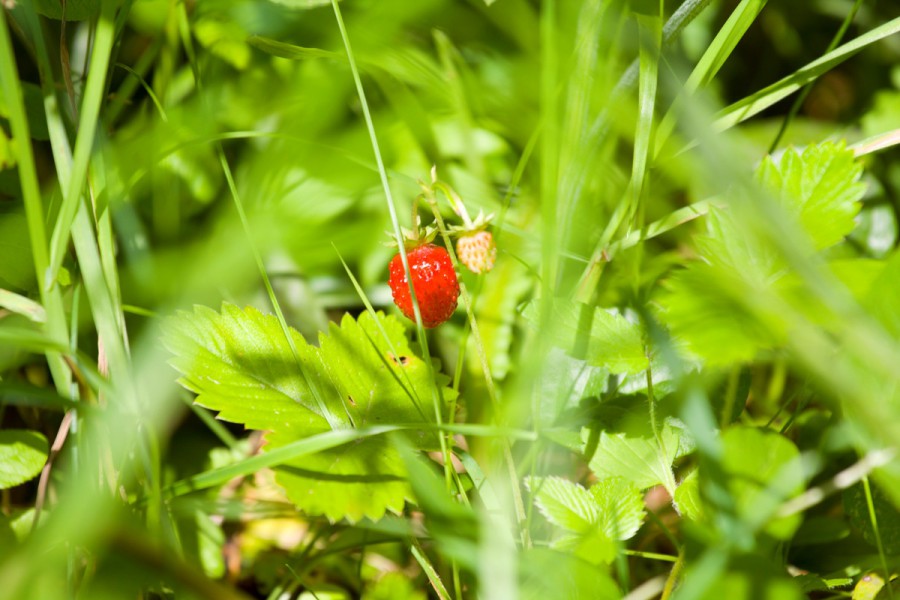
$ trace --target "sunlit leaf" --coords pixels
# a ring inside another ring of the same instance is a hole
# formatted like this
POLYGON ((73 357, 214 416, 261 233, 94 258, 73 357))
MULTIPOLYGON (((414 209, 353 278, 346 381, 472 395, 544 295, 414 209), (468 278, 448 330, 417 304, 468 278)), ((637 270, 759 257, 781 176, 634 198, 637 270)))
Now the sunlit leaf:
POLYGON ((638 487, 623 478, 614 477, 602 479, 590 487, 589 491, 599 509, 601 527, 611 539, 626 540, 634 536, 642 524, 645 515, 643 495, 638 487))
MULTIPOLYGON (((299 356, 295 359, 276 318, 251 308, 242 310, 226 303, 220 313, 198 306, 193 313, 182 313, 169 323, 164 341, 175 356, 171 363, 183 373, 182 384, 198 393, 197 402, 219 412, 220 418, 244 424, 250 428, 269 430, 266 449, 273 450, 329 429, 329 420, 337 419, 354 428, 380 424, 434 422, 433 387, 426 364, 410 351, 402 326, 394 317, 377 317, 391 344, 385 341, 377 323, 367 312, 357 322, 348 316, 320 337, 320 348, 309 346, 297 332, 290 330, 299 356)), ((365 516, 378 520, 388 510, 399 512, 411 496, 402 459, 386 437, 373 436, 277 466, 277 480, 297 507, 311 514, 356 521, 365 516)), ((438 445, 434 431, 412 429, 406 436, 417 448, 434 449, 438 445)), ((444 387, 449 379, 438 375, 441 410, 445 409, 454 392, 444 387)))
POLYGON ((0 489, 5 489, 19 485, 38 475, 47 460, 49 449, 47 439, 40 433, 35 431, 18 429, 0 430, 0 489))
POLYGON ((649 433, 638 438, 623 432, 609 433, 605 431, 601 432, 597 449, 590 463, 591 470, 601 477, 620 477, 632 483, 640 489, 645 489, 661 483, 673 494, 676 486, 671 466, 677 455, 680 441, 679 431, 664 423, 658 438, 649 433))
POLYGON ((571 532, 582 533, 587 531, 599 521, 600 508, 592 494, 582 486, 559 477, 548 477, 544 478, 530 478, 525 481, 535 497, 535 504, 548 521, 571 532))
POLYGON ((859 202, 866 188, 859 180, 862 172, 862 166, 855 160, 853 152, 843 144, 828 143, 808 146, 801 154, 792 148, 787 149, 777 161, 770 157, 766 157, 756 173, 765 190, 769 190, 779 198, 782 204, 799 222, 812 239, 816 249, 824 249, 841 241, 854 227, 854 219, 860 208, 859 202))

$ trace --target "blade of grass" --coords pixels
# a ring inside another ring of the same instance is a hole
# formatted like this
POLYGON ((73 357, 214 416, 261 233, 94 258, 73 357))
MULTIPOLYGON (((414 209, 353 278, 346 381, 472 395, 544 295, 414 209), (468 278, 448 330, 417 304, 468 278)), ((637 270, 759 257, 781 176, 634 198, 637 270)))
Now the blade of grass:
POLYGON ((658 15, 638 15, 638 23, 640 36, 639 101, 639 111, 636 129, 631 178, 627 200, 629 206, 626 221, 629 225, 629 229, 635 229, 632 222, 639 209, 647 176, 648 156, 653 142, 658 75, 658 67, 660 56, 662 36, 662 18, 663 4, 660 2, 658 15))
POLYGON ((178 481, 163 489, 164 498, 169 499, 222 484, 236 477, 246 476, 264 468, 271 468, 288 461, 343 445, 349 442, 404 429, 400 426, 389 425, 357 429, 347 429, 335 430, 308 437, 276 449, 247 458, 227 466, 203 472, 178 481))
POLYGON ((94 145, 96 129, 99 118, 99 110, 105 89, 107 72, 113 45, 115 29, 113 16, 116 10, 116 4, 111 2, 102 3, 101 13, 98 20, 85 89, 80 109, 79 125, 71 171, 65 179, 63 203, 52 235, 49 268, 42 276, 40 284, 43 288, 54 285, 68 245, 72 226, 78 209, 87 177, 88 165, 94 145))
MULTIPOLYGON (((248 245, 281 329, 289 346, 301 377, 313 394, 318 409, 334 431, 341 430, 353 425, 352 420, 347 412, 342 416, 335 414, 324 401, 322 393, 315 381, 308 376, 300 358, 299 353, 276 295, 258 247, 253 238, 253 232, 221 143, 216 143, 216 153, 225 178, 248 245)), ((191 36, 189 34, 188 18, 183 5, 180 5, 176 13, 178 31, 187 56, 191 59, 190 63, 197 87, 202 92, 203 86, 191 36)), ((204 97, 205 102, 209 99, 204 97)))
POLYGON ((0 307, 9 311, 26 317, 30 320, 36 323, 46 323, 46 312, 40 304, 30 299, 10 291, 0 288, 0 307))
POLYGON ((672 105, 668 110, 660 125, 656 141, 654 156, 658 155, 675 126, 678 106, 699 89, 706 86, 719 71, 764 7, 768 0, 742 0, 716 35, 691 73, 672 105))
MULTIPOLYGON (((23 102, 24 96, 19 78, 6 20, 0 23, 0 86, 7 101, 8 119, 13 137, 17 144, 16 152, 19 176, 25 208, 26 220, 37 281, 41 281, 45 274, 49 263, 49 256, 47 248, 47 234, 44 224, 45 215, 31 143, 31 135, 23 102)), ((72 390, 72 376, 62 357, 67 339, 67 327, 61 294, 58 289, 48 290, 39 284, 41 303, 47 315, 45 330, 54 347, 47 349, 47 360, 58 394, 69 397, 72 390)))
MULTIPOLYGON (((418 339, 428 371, 428 377, 431 382, 431 396, 436 422, 441 426, 443 419, 440 408, 442 404, 442 392, 436 384, 431 357, 418 299, 415 292, 409 261, 402 232, 397 215, 396 205, 393 197, 370 110, 349 37, 337 0, 330 0, 343 43, 361 107, 383 189, 397 244, 412 301, 418 339)), ((449 493, 451 478, 449 472, 453 465, 448 461, 444 461, 445 481, 449 493)), ((444 436, 439 436, 442 455, 448 456, 447 442, 444 436)), ((412 223, 412 227, 416 227, 417 223, 412 223)))
POLYGON ((411 551, 416 560, 425 573, 435 592, 441 600, 450 600, 450 596, 439 575, 421 548, 419 542, 414 540, 411 551))
MULTIPOLYGON (((371 302, 347 264, 338 251, 338 256, 358 296, 372 317, 381 336, 395 357, 400 355, 393 342, 387 334, 371 302)), ((415 405, 424 421, 425 417, 420 406, 421 401, 407 371, 383 359, 379 353, 385 367, 395 376, 406 394, 415 405), (405 381, 399 381, 400 376, 405 381)), ((444 458, 448 463, 450 459, 449 451, 444 458)), ((454 413, 450 410, 449 414, 451 419, 454 413)))
POLYGON ((891 572, 889 569, 875 510, 871 488, 869 481, 868 476, 864 476, 862 479, 870 522, 872 526, 878 552, 885 579, 887 592, 887 596, 890 600, 894 599, 893 586, 891 582, 891 572))
POLYGON ((841 46, 813 61, 786 77, 723 109, 718 115, 712 126, 715 131, 724 131, 748 119, 802 88, 802 87, 869 46, 892 35, 900 32, 900 17, 897 17, 841 46))
MULTIPOLYGON (((775 138, 769 148, 769 154, 773 153, 776 149, 790 124, 798 113, 802 105, 812 88, 812 84, 807 84, 795 99, 790 109, 788 114, 783 120, 775 138)), ((826 50, 826 54, 834 50, 843 38, 850 25, 853 21, 864 0, 856 0, 853 6, 844 19, 841 25, 829 44, 826 50)))
POLYGON ((610 241, 621 227, 626 226, 629 230, 642 228, 640 223, 635 223, 635 218, 639 213, 646 175, 649 155, 653 142, 658 74, 662 37, 662 5, 657 15, 637 15, 640 38, 638 120, 636 125, 631 177, 624 198, 617 207, 602 234, 576 288, 576 296, 585 306, 581 314, 585 322, 580 324, 579 335, 575 341, 577 356, 579 348, 585 347, 585 336, 590 330, 593 311, 588 309, 602 274, 602 262, 608 261, 610 254, 608 246, 610 241))
POLYGON ((850 146, 849 148, 854 151, 854 155, 858 157, 875 152, 891 148, 900 144, 900 128, 892 131, 887 132, 868 138, 850 146))
POLYGON ((318 386, 308 374, 303 366, 295 343, 273 288, 260 252, 253 238, 253 232, 245 211, 230 168, 221 145, 217 145, 218 158, 224 174, 249 247, 251 251, 283 333, 291 349, 293 357, 306 384, 313 393, 318 409, 333 430, 340 430, 353 425, 348 413, 341 417, 335 414, 324 401, 322 393, 318 386))

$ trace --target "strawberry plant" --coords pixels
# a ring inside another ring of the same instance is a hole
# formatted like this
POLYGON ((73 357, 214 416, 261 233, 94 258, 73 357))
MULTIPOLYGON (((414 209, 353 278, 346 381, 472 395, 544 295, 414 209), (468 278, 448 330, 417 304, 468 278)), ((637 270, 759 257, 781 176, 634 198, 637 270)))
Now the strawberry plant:
POLYGON ((886 599, 900 597, 900 170, 900 18, 891 2, 529 1, 145 0, 11 1, 0 5, 0 596, 19 599, 619 599, 886 599))

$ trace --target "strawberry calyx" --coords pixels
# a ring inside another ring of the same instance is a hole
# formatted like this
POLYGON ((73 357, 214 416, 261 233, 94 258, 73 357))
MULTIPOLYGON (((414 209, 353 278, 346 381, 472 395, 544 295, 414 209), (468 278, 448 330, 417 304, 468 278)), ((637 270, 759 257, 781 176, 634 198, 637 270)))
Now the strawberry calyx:
MULTIPOLYGON (((429 225, 425 227, 421 227, 421 220, 416 216, 416 226, 412 229, 401 227, 401 231, 404 245, 407 251, 432 242, 436 237, 438 233, 438 229, 433 225, 429 225)), ((386 235, 391 239, 383 244, 388 247, 397 248, 398 244, 397 240, 393 232, 385 231, 386 235)))
POLYGON ((493 213, 485 215, 483 210, 479 210, 477 217, 473 220, 468 217, 468 214, 464 213, 462 217, 464 221, 464 225, 452 225, 448 227, 448 231, 452 236, 461 237, 473 234, 487 229, 494 217, 493 213))

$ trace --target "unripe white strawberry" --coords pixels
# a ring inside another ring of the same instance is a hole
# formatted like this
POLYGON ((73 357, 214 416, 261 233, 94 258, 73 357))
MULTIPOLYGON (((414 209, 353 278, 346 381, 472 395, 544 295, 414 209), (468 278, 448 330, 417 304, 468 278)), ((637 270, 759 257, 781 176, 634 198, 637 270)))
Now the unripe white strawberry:
POLYGON ((496 257, 497 251, 491 232, 484 230, 478 230, 461 236, 457 242, 456 248, 458 259, 472 272, 478 274, 490 271, 493 267, 496 257))

